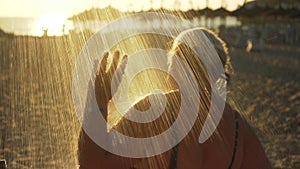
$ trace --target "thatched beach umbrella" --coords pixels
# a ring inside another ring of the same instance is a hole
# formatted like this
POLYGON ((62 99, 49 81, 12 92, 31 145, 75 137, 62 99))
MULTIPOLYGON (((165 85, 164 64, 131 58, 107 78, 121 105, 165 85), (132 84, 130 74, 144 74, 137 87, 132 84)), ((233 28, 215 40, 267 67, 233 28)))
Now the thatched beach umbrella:
POLYGON ((124 15, 125 13, 122 12, 117 9, 110 6, 109 7, 103 8, 92 8, 88 10, 85 10, 85 11, 71 17, 69 19, 74 21, 76 22, 80 21, 97 20, 109 20, 119 18, 119 17, 124 15))
POLYGON ((300 10, 300 3, 295 0, 284 0, 286 1, 280 0, 257 0, 259 1, 254 1, 246 3, 241 7, 233 12, 231 14, 238 17, 252 17, 256 16, 267 17, 286 17, 299 16, 300 10))
POLYGON ((234 16, 241 17, 250 17, 258 15, 264 11, 264 7, 260 6, 257 5, 256 1, 252 1, 252 2, 247 3, 243 5, 243 6, 232 12, 233 17, 234 16))
POLYGON ((269 8, 271 8, 271 10, 269 10, 267 14, 268 16, 283 17, 292 17, 299 16, 300 12, 300 8, 298 8, 298 4, 300 4, 298 1, 294 0, 271 0, 272 3, 269 2, 268 5, 269 8))
POLYGON ((213 14, 214 16, 225 17, 231 14, 230 13, 230 12, 226 10, 226 9, 222 7, 223 8, 220 8, 214 11, 213 14))
POLYGON ((212 17, 213 15, 213 10, 207 7, 201 10, 199 10, 196 12, 197 16, 201 16, 212 17))

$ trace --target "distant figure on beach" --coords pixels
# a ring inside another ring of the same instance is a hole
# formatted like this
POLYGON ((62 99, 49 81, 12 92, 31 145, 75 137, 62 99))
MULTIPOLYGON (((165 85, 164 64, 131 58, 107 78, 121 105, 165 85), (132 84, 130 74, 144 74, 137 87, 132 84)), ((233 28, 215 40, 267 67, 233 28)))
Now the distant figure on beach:
POLYGON ((248 52, 248 53, 252 51, 256 51, 261 52, 263 51, 265 47, 265 43, 263 38, 261 36, 260 38, 256 40, 253 42, 251 39, 247 40, 247 43, 246 52, 248 52))
POLYGON ((66 30, 66 26, 67 25, 63 24, 62 29, 62 35, 65 35, 66 30))
MULTIPOLYGON (((198 84, 200 98, 199 113, 194 126, 188 134, 180 143, 170 150, 161 154, 152 157, 144 158, 129 158, 116 155, 106 151, 93 142, 86 133, 82 130, 80 134, 79 143, 79 161, 80 169, 201 169, 271 169, 269 162, 259 141, 252 129, 237 111, 233 110, 230 105, 226 104, 222 118, 213 135, 205 142, 201 144, 198 141, 198 137, 201 131, 209 110, 210 104, 211 89, 209 77, 201 60, 191 49, 183 43, 181 43, 181 39, 191 32, 189 30, 181 33, 174 41, 170 51, 173 55, 168 56, 169 72, 175 69, 173 65, 175 57, 178 57, 188 65, 194 74, 198 84)), ((125 119, 121 119, 115 126, 117 130, 128 135, 132 135, 140 137, 147 137, 162 132, 173 123, 176 116, 179 110, 180 90, 174 80, 170 77, 159 74, 158 77, 164 79, 165 86, 171 90, 164 94, 169 102, 166 106, 162 121, 158 121, 154 127, 147 128, 143 127, 138 123, 133 123, 125 119), (138 133, 135 131, 143 131, 138 133)), ((125 68, 127 55, 121 56, 120 52, 116 51, 112 55, 105 53, 96 73, 95 88, 96 99, 100 110, 108 110, 103 115, 109 124, 109 116, 113 115, 116 111, 113 107, 112 102, 111 83, 113 75, 117 67, 125 68), (113 58, 110 65, 107 61, 109 56, 113 58)), ((227 83, 230 79, 230 74, 232 70, 227 48, 224 42, 213 32, 204 28, 196 28, 195 30, 202 31, 213 46, 217 53, 225 71, 226 75, 224 78, 227 83)), ((149 99, 146 97, 135 104, 134 108, 141 110, 146 110, 151 106, 159 106, 157 105, 149 105, 149 99)), ((199 50, 206 48, 203 46, 195 46, 199 50)), ((152 83, 160 83, 157 79, 153 79, 152 83)), ((133 113, 129 109, 128 114, 133 113)))
POLYGON ((252 41, 251 40, 247 40, 247 43, 246 52, 249 52, 247 53, 251 52, 251 51, 253 47, 252 41))
POLYGON ((48 28, 42 28, 43 30, 43 37, 47 37, 48 35, 48 28))

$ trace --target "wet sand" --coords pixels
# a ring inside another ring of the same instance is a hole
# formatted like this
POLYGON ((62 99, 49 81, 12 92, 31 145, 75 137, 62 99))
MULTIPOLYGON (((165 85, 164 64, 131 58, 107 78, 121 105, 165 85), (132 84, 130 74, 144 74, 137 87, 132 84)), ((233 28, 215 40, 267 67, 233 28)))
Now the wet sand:
MULTIPOLYGON (((84 43, 84 37, 44 38, 20 37, 0 38, 0 133, 0 157, 7 160, 9 169, 44 168, 76 168, 76 160, 77 142, 79 127, 78 121, 75 115, 71 95, 71 77, 76 58, 81 47, 84 43)), ((300 168, 300 89, 300 71, 299 67, 300 57, 300 48, 282 45, 268 46, 263 52, 246 53, 243 49, 231 49, 232 63, 235 70, 230 87, 229 100, 236 100, 237 104, 235 108, 239 110, 252 125, 260 139, 274 168, 300 168)))

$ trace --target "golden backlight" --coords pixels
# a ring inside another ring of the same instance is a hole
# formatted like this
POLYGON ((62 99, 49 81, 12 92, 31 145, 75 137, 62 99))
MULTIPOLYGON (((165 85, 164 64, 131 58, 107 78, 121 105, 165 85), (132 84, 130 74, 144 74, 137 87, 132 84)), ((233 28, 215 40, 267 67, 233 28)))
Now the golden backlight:
POLYGON ((48 36, 62 36, 65 32, 65 22, 66 18, 64 14, 56 13, 47 13, 49 14, 44 14, 40 17, 36 27, 35 30, 35 34, 39 36, 47 35, 48 36))

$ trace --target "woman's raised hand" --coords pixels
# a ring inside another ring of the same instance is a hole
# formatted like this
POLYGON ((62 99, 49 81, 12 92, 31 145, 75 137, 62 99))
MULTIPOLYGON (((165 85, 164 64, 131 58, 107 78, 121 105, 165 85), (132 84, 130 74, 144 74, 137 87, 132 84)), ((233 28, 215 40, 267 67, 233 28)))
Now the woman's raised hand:
MULTIPOLYGON (((117 72, 119 73, 115 75, 118 79, 119 81, 122 77, 127 63, 127 55, 120 56, 120 51, 116 50, 118 51, 115 51, 113 55, 112 54, 111 64, 108 64, 108 62, 109 52, 105 52, 103 58, 99 63, 99 65, 97 69, 95 83, 95 92, 97 103, 100 109, 100 110, 107 109, 107 105, 109 101, 112 97, 111 88, 112 90, 112 79, 114 75, 116 72, 117 68, 120 68, 120 71, 117 72)), ((114 86, 117 87, 119 86, 114 86)))

